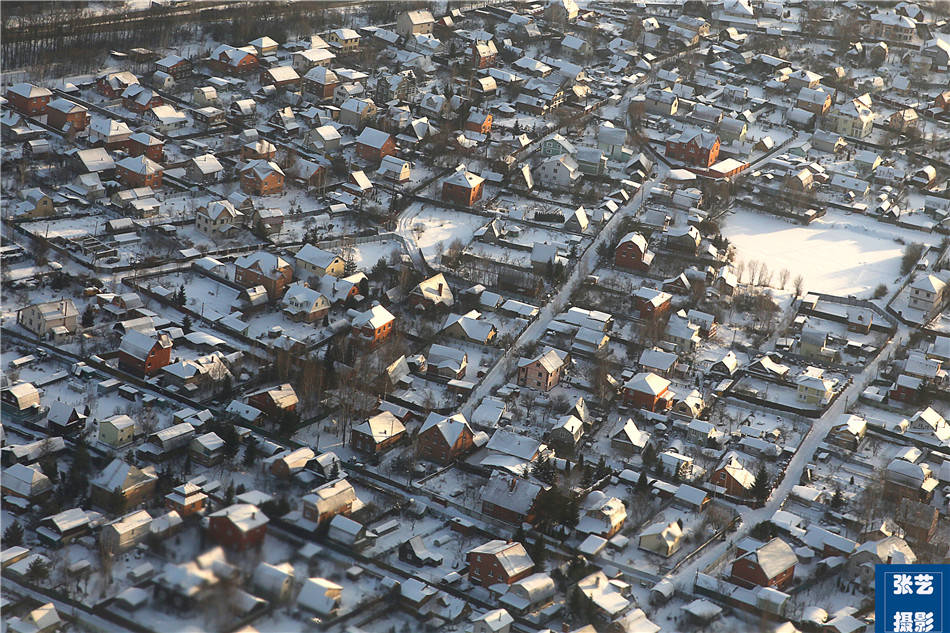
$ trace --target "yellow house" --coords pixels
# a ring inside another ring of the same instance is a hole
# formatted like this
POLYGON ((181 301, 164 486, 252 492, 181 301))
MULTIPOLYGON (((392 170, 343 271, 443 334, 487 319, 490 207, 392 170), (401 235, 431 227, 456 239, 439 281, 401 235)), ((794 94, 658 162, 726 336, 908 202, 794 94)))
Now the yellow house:
POLYGON ((99 422, 99 431, 98 438, 101 443, 113 448, 119 448, 128 445, 133 441, 135 432, 135 423, 133 419, 127 415, 119 414, 103 420, 99 422))
POLYGON ((333 48, 344 53, 354 52, 359 49, 360 36, 355 30, 347 28, 339 28, 329 32, 325 39, 330 45, 333 48))
POLYGON ((797 379, 797 393, 798 399, 808 404, 819 405, 825 404, 832 398, 834 382, 823 377, 823 370, 815 367, 808 367, 797 379))
POLYGON ((344 274, 345 263, 341 257, 310 244, 306 244, 295 254, 295 276, 299 279, 307 279, 314 276, 319 277, 329 275, 342 278, 344 274))

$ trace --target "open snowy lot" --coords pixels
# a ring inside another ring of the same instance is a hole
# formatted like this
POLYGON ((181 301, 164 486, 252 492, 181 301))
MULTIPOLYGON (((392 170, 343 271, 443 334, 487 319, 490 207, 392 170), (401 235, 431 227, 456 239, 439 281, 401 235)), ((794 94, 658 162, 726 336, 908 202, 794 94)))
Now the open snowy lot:
POLYGON ((827 215, 805 227, 784 219, 746 210, 740 210, 726 216, 722 227, 723 233, 736 247, 736 261, 764 261, 772 271, 790 270, 790 280, 802 274, 805 290, 841 295, 868 295, 879 284, 892 284, 900 277, 900 266, 904 245, 897 241, 932 243, 940 242, 938 236, 874 222, 863 216, 830 210, 827 215))

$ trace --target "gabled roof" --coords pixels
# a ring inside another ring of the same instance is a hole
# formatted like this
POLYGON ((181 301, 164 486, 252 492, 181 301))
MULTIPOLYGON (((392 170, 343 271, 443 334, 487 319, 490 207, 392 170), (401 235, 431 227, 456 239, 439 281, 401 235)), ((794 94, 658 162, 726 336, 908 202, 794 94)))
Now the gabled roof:
POLYGON ((651 372, 640 372, 625 383, 624 388, 637 392, 650 394, 654 396, 658 396, 668 389, 671 383, 670 381, 651 372))
POLYGON ((448 417, 432 412, 431 412, 426 419, 418 433, 420 435, 434 428, 440 433, 448 446, 453 447, 460 436, 467 428, 471 433, 471 429, 463 414, 458 413, 448 417))
POLYGON ((460 170, 455 172, 445 179, 443 181, 444 184, 449 184, 459 186, 464 188, 473 189, 485 181, 483 178, 466 170, 460 170))
POLYGON ((391 136, 386 132, 370 127, 365 127, 356 139, 356 143, 377 149, 382 149, 385 143, 390 140, 391 136))
POLYGON ((390 412, 386 411, 369 418, 353 427, 352 431, 372 437, 373 441, 377 443, 381 442, 394 436, 404 434, 406 429, 402 422, 390 412))

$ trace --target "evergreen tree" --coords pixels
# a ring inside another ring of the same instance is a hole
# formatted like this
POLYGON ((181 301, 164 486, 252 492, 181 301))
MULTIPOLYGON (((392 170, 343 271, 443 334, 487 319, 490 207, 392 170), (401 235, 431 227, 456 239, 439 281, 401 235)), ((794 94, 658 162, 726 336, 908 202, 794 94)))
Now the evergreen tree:
POLYGON ((187 301, 187 296, 184 284, 183 286, 181 284, 175 297, 176 303, 181 306, 186 305, 187 301))
POLYGON ((837 510, 841 508, 844 503, 844 499, 840 488, 836 486, 833 496, 830 503, 833 508, 837 510))
POLYGON ((247 443, 244 450, 243 465, 246 467, 250 467, 256 462, 258 455, 258 447, 256 441, 252 440, 247 443))
POLYGON ((545 567, 545 563, 547 559, 547 553, 546 544, 541 535, 537 535, 536 540, 531 545, 529 554, 536 567, 536 571, 543 571, 545 567))
POLYGON ((11 547, 21 545, 22 543, 24 531, 18 521, 13 521, 3 533, 3 539, 4 547, 11 547))
POLYGON ((36 557, 30 564, 26 572, 26 579, 35 583, 47 579, 50 573, 49 564, 46 560, 40 557, 36 557))
POLYGON ((193 321, 189 314, 185 314, 182 320, 182 329, 188 332, 192 329, 193 321))
POLYGON ((85 328, 91 327, 94 323, 95 317, 95 313, 92 306, 92 303, 88 303, 82 315, 82 326, 85 328))
POLYGON ((760 502, 764 502, 771 491, 771 486, 769 481, 769 477, 764 465, 760 465, 759 469, 754 480, 751 491, 753 498, 760 502))

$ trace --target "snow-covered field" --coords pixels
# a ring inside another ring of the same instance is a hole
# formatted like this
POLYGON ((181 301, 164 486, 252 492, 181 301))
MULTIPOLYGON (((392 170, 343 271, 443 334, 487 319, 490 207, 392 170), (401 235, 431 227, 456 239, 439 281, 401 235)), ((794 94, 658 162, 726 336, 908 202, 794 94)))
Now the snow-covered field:
POLYGON ((722 232, 736 247, 736 262, 764 261, 773 272, 788 268, 791 280, 802 274, 805 290, 841 295, 866 294, 882 283, 890 285, 900 276, 900 266, 904 245, 896 241, 899 236, 906 242, 933 243, 939 241, 932 235, 882 224, 863 216, 831 211, 824 217, 805 227, 784 219, 746 210, 740 210, 725 216, 722 232))

